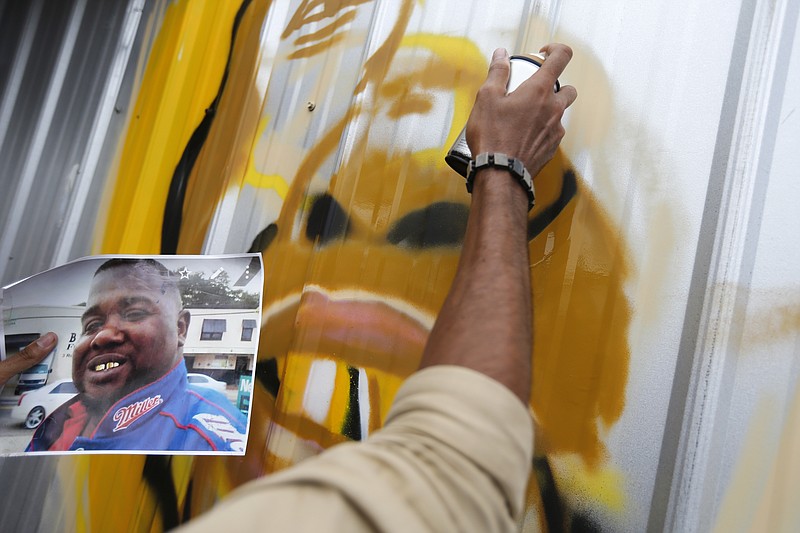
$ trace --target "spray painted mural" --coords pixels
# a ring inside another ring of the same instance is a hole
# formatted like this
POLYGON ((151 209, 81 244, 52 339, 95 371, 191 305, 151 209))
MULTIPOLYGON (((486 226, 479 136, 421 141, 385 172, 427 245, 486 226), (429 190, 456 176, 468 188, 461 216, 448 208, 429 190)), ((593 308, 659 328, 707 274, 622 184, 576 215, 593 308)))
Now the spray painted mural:
MULTIPOLYGON (((508 36, 520 30, 515 22, 467 36, 463 29, 479 27, 469 17, 448 21, 456 33, 427 23, 436 10, 413 0, 392 2, 246 1, 239 3, 165 2, 155 19, 154 42, 141 61, 141 80, 120 152, 117 176, 109 181, 109 203, 97 251, 105 253, 200 253, 214 248, 262 251, 266 268, 263 340, 258 362, 250 445, 245 458, 85 457, 60 459, 48 499, 58 499, 59 512, 42 523, 65 519, 79 530, 168 528, 203 511, 236 486, 259 475, 284 468, 341 441, 362 439, 381 426, 399 384, 417 367, 423 345, 455 272, 470 203, 462 180, 445 165, 443 155, 466 121, 476 91, 484 79, 492 46, 512 46, 508 36)), ((589 527, 602 529, 604 515, 625 521, 625 489, 604 445, 604 435, 624 411, 630 310, 622 287, 631 271, 623 241, 563 151, 537 176, 537 206, 528 223, 536 311, 533 409, 537 425, 535 476, 531 483, 527 527, 532 530, 589 527)), ((509 19, 535 31, 538 19, 525 20, 520 5, 509 19)), ((517 46, 535 51, 541 38, 533 32, 517 46)))
MULTIPOLYGON (((147 226, 141 228, 124 205, 143 188, 137 161, 146 161, 155 148, 141 152, 145 137, 154 145, 159 110, 148 107, 148 92, 170 92, 164 81, 179 67, 171 41, 197 8, 183 3, 170 4, 145 72, 135 118, 126 139, 102 251, 160 246, 160 252, 198 253, 206 242, 224 240, 224 250, 263 251, 267 273, 263 349, 259 355, 255 420, 261 420, 244 465, 197 459, 188 467, 192 496, 178 507, 182 517, 200 512, 231 487, 261 473, 286 467, 345 439, 362 439, 381 425, 398 386, 417 366, 426 337, 454 275, 470 202, 462 181, 444 164, 443 154, 465 123, 474 95, 485 77, 493 33, 518 31, 515 23, 475 39, 427 31, 416 1, 390 3, 305 1, 283 6, 267 2, 245 2, 224 14, 232 31, 232 44, 196 67, 218 72, 219 88, 192 110, 201 120, 190 136, 169 141, 157 161, 165 170, 149 178, 163 202, 150 202, 147 226), (163 205, 163 218, 151 216, 163 205)), ((624 243, 562 151, 537 179, 537 204, 528 223, 536 311, 533 408, 537 424, 536 481, 530 488, 528 527, 559 530, 572 524, 603 526, 592 507, 623 518, 625 496, 619 473, 611 466, 602 436, 622 414, 627 373, 629 308, 622 288, 629 270, 624 243), (569 491, 590 489, 590 494, 571 495, 593 504, 580 510, 569 505, 569 491)), ((535 50, 534 36, 521 49, 535 50)))
MULTIPOLYGON (((578 87, 581 96, 566 118, 568 134, 554 160, 536 178, 537 204, 528 221, 534 315, 533 392, 530 403, 537 431, 525 531, 642 530, 656 523, 658 493, 670 496, 669 475, 659 493, 657 471, 668 471, 676 461, 662 447, 678 338, 657 351, 654 330, 682 319, 686 269, 668 273, 675 264, 690 266, 702 206, 705 187, 687 188, 707 159, 695 154, 690 171, 670 159, 661 134, 635 113, 647 105, 658 110, 661 100, 634 99, 645 91, 631 86, 627 106, 620 106, 620 88, 595 50, 610 49, 603 37, 661 26, 661 17, 682 17, 692 2, 663 2, 653 15, 634 12, 633 3, 589 8, 570 2, 464 2, 453 0, 240 0, 225 2, 162 0, 149 2, 139 30, 143 44, 131 59, 133 87, 125 118, 94 229, 93 253, 185 253, 262 252, 265 268, 263 321, 248 449, 245 458, 96 456, 12 459, 0 464, 4 476, 17 476, 18 494, 6 498, 0 516, 47 531, 73 524, 76 531, 160 531, 198 515, 245 481, 285 468, 338 443, 365 438, 381 426, 399 385, 418 365, 424 342, 455 274, 470 201, 462 179, 444 164, 444 154, 463 127, 495 46, 524 54, 554 40, 570 43, 576 54, 562 80, 578 87), (678 302, 668 314, 656 304, 670 297, 678 302), (668 188, 673 171, 682 190, 668 188), (607 26, 594 25, 601 10, 607 26)), ((717 108, 707 133, 693 122, 701 153, 716 132, 717 108)), ((615 79, 640 79, 635 61, 619 62, 615 79)), ((709 94, 719 90, 723 75, 713 69, 706 74, 709 94)), ((658 93, 664 102, 684 94, 676 83, 658 93)), ((717 17, 723 38, 736 21, 717 17)), ((730 57, 729 43, 721 38, 716 55, 730 57)), ((715 14, 731 11, 726 5, 707 8, 715 14)))

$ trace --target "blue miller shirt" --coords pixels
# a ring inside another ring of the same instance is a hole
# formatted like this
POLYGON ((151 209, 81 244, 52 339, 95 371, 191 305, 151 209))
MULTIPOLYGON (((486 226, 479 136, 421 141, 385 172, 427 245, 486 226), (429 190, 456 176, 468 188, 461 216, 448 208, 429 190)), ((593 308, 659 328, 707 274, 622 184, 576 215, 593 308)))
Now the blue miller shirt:
MULTIPOLYGON (((185 364, 181 360, 171 371, 154 382, 123 397, 110 408, 89 437, 77 436, 68 449, 73 451, 104 450, 176 451, 225 452, 233 454, 244 454, 246 442, 246 417, 220 392, 188 384, 185 364)), ((53 412, 36 431, 26 451, 48 451, 61 436, 66 422, 78 412, 85 411, 81 393, 53 412)))

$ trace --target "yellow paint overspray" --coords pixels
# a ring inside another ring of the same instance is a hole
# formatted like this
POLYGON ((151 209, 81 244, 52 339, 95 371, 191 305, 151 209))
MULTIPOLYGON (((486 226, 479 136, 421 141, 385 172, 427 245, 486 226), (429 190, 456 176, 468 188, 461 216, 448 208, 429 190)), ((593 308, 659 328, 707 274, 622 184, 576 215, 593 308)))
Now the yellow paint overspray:
POLYGON ((142 474, 145 458, 141 456, 93 456, 84 458, 88 464, 88 500, 93 504, 89 508, 88 522, 91 526, 91 531, 102 531, 126 529, 133 531, 137 530, 164 529, 159 524, 158 502, 155 495, 146 485, 142 478, 142 474))
MULTIPOLYGON (((796 496, 800 487, 800 387, 796 377, 790 370, 785 390, 792 391, 783 400, 774 384, 767 389, 751 385, 745 391, 753 396, 758 390, 739 452, 730 470, 729 478, 715 518, 714 532, 797 531, 800 524, 800 509, 796 504, 796 496)), ((733 326, 743 334, 732 352, 737 357, 735 364, 756 364, 761 371, 774 372, 788 363, 774 354, 787 353, 780 345, 796 346, 800 335, 800 291, 797 286, 788 285, 768 288, 736 287, 729 290, 749 291, 747 309, 743 323, 733 326)), ((738 387, 733 390, 741 394, 744 389, 738 387)), ((736 375, 747 375, 737 368, 736 375)))
MULTIPOLYGON (((748 335, 743 336, 741 350, 743 356, 755 352, 756 348, 771 344, 777 341, 790 339, 800 331, 800 290, 796 287, 785 286, 758 290, 750 289, 752 293, 750 299, 753 311, 748 310, 748 314, 746 318, 748 335), (769 302, 758 306, 756 302, 769 302)), ((746 290, 742 286, 736 290, 746 290)))
MULTIPOLYGON (((243 184, 247 184, 257 189, 270 189, 275 191, 282 200, 288 195, 289 184, 285 178, 278 174, 265 174, 259 171, 256 167, 254 159, 252 155, 249 159, 246 173, 243 180, 243 184)), ((263 135, 269 121, 268 118, 263 118, 260 123, 257 138, 263 135)))
POLYGON ((229 189, 239 190, 248 175, 253 145, 259 126, 266 127, 267 120, 258 121, 264 99, 257 89, 256 78, 262 54, 261 41, 261 27, 272 2, 268 0, 254 0, 244 13, 238 28, 225 89, 220 100, 211 128, 190 175, 183 207, 183 222, 181 226, 178 253, 197 253, 201 251, 208 227, 215 211, 212 207, 218 203, 229 189))
MULTIPOLYGON (((770 498, 775 497, 774 491, 777 466, 786 467, 784 461, 778 462, 778 451, 771 438, 774 433, 776 422, 774 413, 779 410, 775 398, 763 398, 759 403, 753 417, 753 422, 748 430, 739 460, 733 472, 732 478, 721 504, 714 529, 716 532, 747 531, 777 531, 773 527, 769 527, 769 514, 760 509, 770 498), (765 470, 765 464, 772 467, 765 470)), ((799 402, 796 396, 793 408, 794 413, 787 420, 797 419, 799 402)), ((792 424, 787 424, 788 433, 792 433, 792 424)), ((792 499, 796 496, 796 491, 790 491, 792 499)), ((788 455, 784 459, 792 457, 788 455)))
POLYGON ((796 497, 800 486, 800 390, 796 382, 792 385, 795 390, 794 397, 785 403, 777 401, 773 395, 766 395, 758 402, 740 452, 731 474, 731 480, 727 487, 715 520, 714 532, 726 532, 797 531, 800 520, 800 511, 796 504, 796 497), (776 413, 787 413, 781 427, 776 413))
POLYGON ((227 59, 234 17, 239 7, 239 2, 195 2, 184 0, 172 3, 167 7, 162 24, 149 56, 145 72, 130 119, 106 220, 102 244, 102 253, 160 253, 161 224, 168 189, 174 170, 193 131, 202 119, 206 108, 216 95, 227 59))
POLYGON ((624 481, 622 474, 616 469, 604 466, 588 471, 584 468, 583 459, 579 456, 564 454, 552 461, 554 471, 560 483, 559 487, 575 507, 580 508, 587 502, 596 502, 602 504, 605 510, 621 516, 627 503, 624 493, 614 489, 623 485, 624 481))

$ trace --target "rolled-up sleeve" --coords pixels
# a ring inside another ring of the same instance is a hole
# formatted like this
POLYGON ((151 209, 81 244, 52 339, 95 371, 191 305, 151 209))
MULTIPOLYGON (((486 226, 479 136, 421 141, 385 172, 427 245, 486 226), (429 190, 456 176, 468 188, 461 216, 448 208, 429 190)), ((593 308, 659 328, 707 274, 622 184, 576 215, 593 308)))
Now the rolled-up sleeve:
POLYGON ((455 366, 434 366, 415 373, 402 386, 387 417, 385 427, 364 442, 342 444, 286 470, 246 484, 208 513, 191 522, 187 530, 208 531, 231 527, 275 531, 403 531, 515 531, 521 515, 531 462, 533 435, 532 421, 528 409, 503 385, 475 371, 455 366))

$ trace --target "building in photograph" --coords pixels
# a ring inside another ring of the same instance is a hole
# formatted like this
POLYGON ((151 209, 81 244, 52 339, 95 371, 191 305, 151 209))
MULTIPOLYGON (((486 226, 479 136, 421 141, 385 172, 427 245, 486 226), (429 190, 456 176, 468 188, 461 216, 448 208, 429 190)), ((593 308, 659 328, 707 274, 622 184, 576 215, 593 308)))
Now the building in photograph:
POLYGON ((254 367, 258 333, 258 310, 242 309, 196 309, 190 309, 191 319, 184 349, 184 355, 188 372, 193 373, 202 373, 230 385, 239 385, 241 376, 251 376, 254 367))

